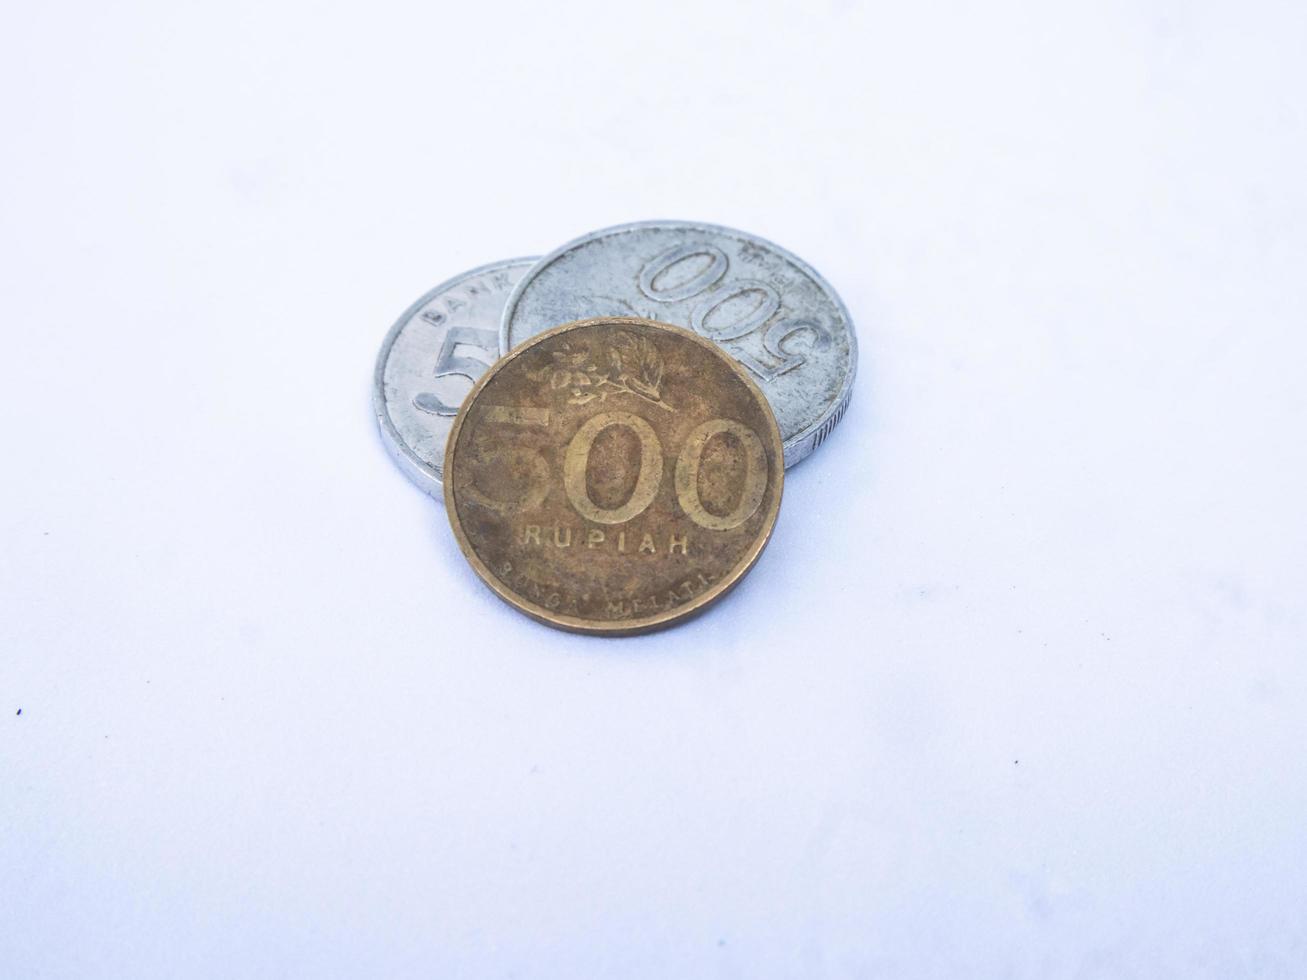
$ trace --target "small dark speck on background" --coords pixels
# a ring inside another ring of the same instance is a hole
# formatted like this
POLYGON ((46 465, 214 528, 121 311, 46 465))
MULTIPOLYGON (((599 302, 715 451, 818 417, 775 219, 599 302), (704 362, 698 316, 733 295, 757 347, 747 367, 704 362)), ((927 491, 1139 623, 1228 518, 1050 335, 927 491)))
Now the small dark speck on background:
POLYGON ((22 708, 18 708, 17 711, 17 716, 21 716, 22 712, 22 708))

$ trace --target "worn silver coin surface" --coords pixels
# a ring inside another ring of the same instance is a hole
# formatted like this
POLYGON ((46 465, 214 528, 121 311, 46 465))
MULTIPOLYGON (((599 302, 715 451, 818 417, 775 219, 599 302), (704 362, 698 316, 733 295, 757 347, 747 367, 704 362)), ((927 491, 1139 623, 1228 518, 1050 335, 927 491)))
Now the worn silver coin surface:
POLYGON ((815 270, 789 252, 757 236, 720 226, 682 221, 651 221, 622 225, 590 233, 541 258, 520 281, 505 304, 499 336, 501 353, 550 328, 575 319, 611 315, 636 316, 686 327, 717 343, 746 368, 767 397, 782 434, 787 468, 811 454, 838 424, 849 402, 858 362, 853 322, 837 293, 815 270))
POLYGON ((417 300, 392 327, 381 346, 374 373, 374 406, 383 440, 401 469, 420 489, 440 498, 445 445, 455 417, 471 386, 498 359, 498 327, 506 297, 535 259, 521 258, 484 265, 444 282, 417 300))

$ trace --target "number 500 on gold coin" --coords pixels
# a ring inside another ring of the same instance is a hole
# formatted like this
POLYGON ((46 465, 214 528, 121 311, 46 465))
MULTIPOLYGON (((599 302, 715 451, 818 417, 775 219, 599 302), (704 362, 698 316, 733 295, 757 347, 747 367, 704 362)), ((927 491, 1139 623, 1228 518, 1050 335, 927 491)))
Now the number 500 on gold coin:
POLYGON ((768 541, 779 510, 784 474, 781 436, 764 396, 739 365, 713 344, 684 329, 637 318, 607 317, 569 323, 534 337, 499 362, 473 387, 452 429, 446 449, 444 490, 447 510, 460 547, 481 578, 503 599, 545 624, 579 632, 614 635, 648 631, 680 621, 719 599, 753 566, 768 541))

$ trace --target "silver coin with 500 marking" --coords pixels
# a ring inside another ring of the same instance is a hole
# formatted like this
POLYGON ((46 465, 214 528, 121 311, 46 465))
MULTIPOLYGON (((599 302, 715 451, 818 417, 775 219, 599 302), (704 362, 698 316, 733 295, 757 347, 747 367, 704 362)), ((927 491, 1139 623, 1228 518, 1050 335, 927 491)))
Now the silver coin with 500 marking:
POLYGON ((651 221, 618 226, 584 235, 539 260, 522 278, 505 304, 500 331, 500 349, 503 354, 528 338, 569 320, 608 315, 637 316, 687 327, 720 345, 749 371, 767 397, 783 436, 785 465, 792 466, 815 450, 840 420, 850 399, 857 361, 856 339, 851 318, 836 292, 812 268, 780 247, 747 233, 709 224, 675 221, 651 221))

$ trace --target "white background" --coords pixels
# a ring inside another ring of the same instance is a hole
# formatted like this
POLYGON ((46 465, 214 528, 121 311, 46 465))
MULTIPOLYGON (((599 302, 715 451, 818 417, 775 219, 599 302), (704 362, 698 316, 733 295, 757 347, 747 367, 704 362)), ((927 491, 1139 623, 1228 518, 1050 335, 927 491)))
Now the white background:
POLYGON ((0 382, 0 975, 19 977, 790 977, 1221 978, 1307 975, 1307 190, 1307 16, 1301 3, 1039 3, 280 4, 16 3, 0 36, 3 336, 0 382), (660 216, 722 222, 770 237, 813 263, 842 293, 858 323, 862 364, 850 414, 815 456, 790 473, 774 542, 742 588, 699 621, 636 641, 579 639, 538 626, 492 597, 460 558, 442 510, 406 482, 381 448, 368 398, 374 353, 395 316, 431 285, 478 263, 546 250, 593 227, 660 216))

